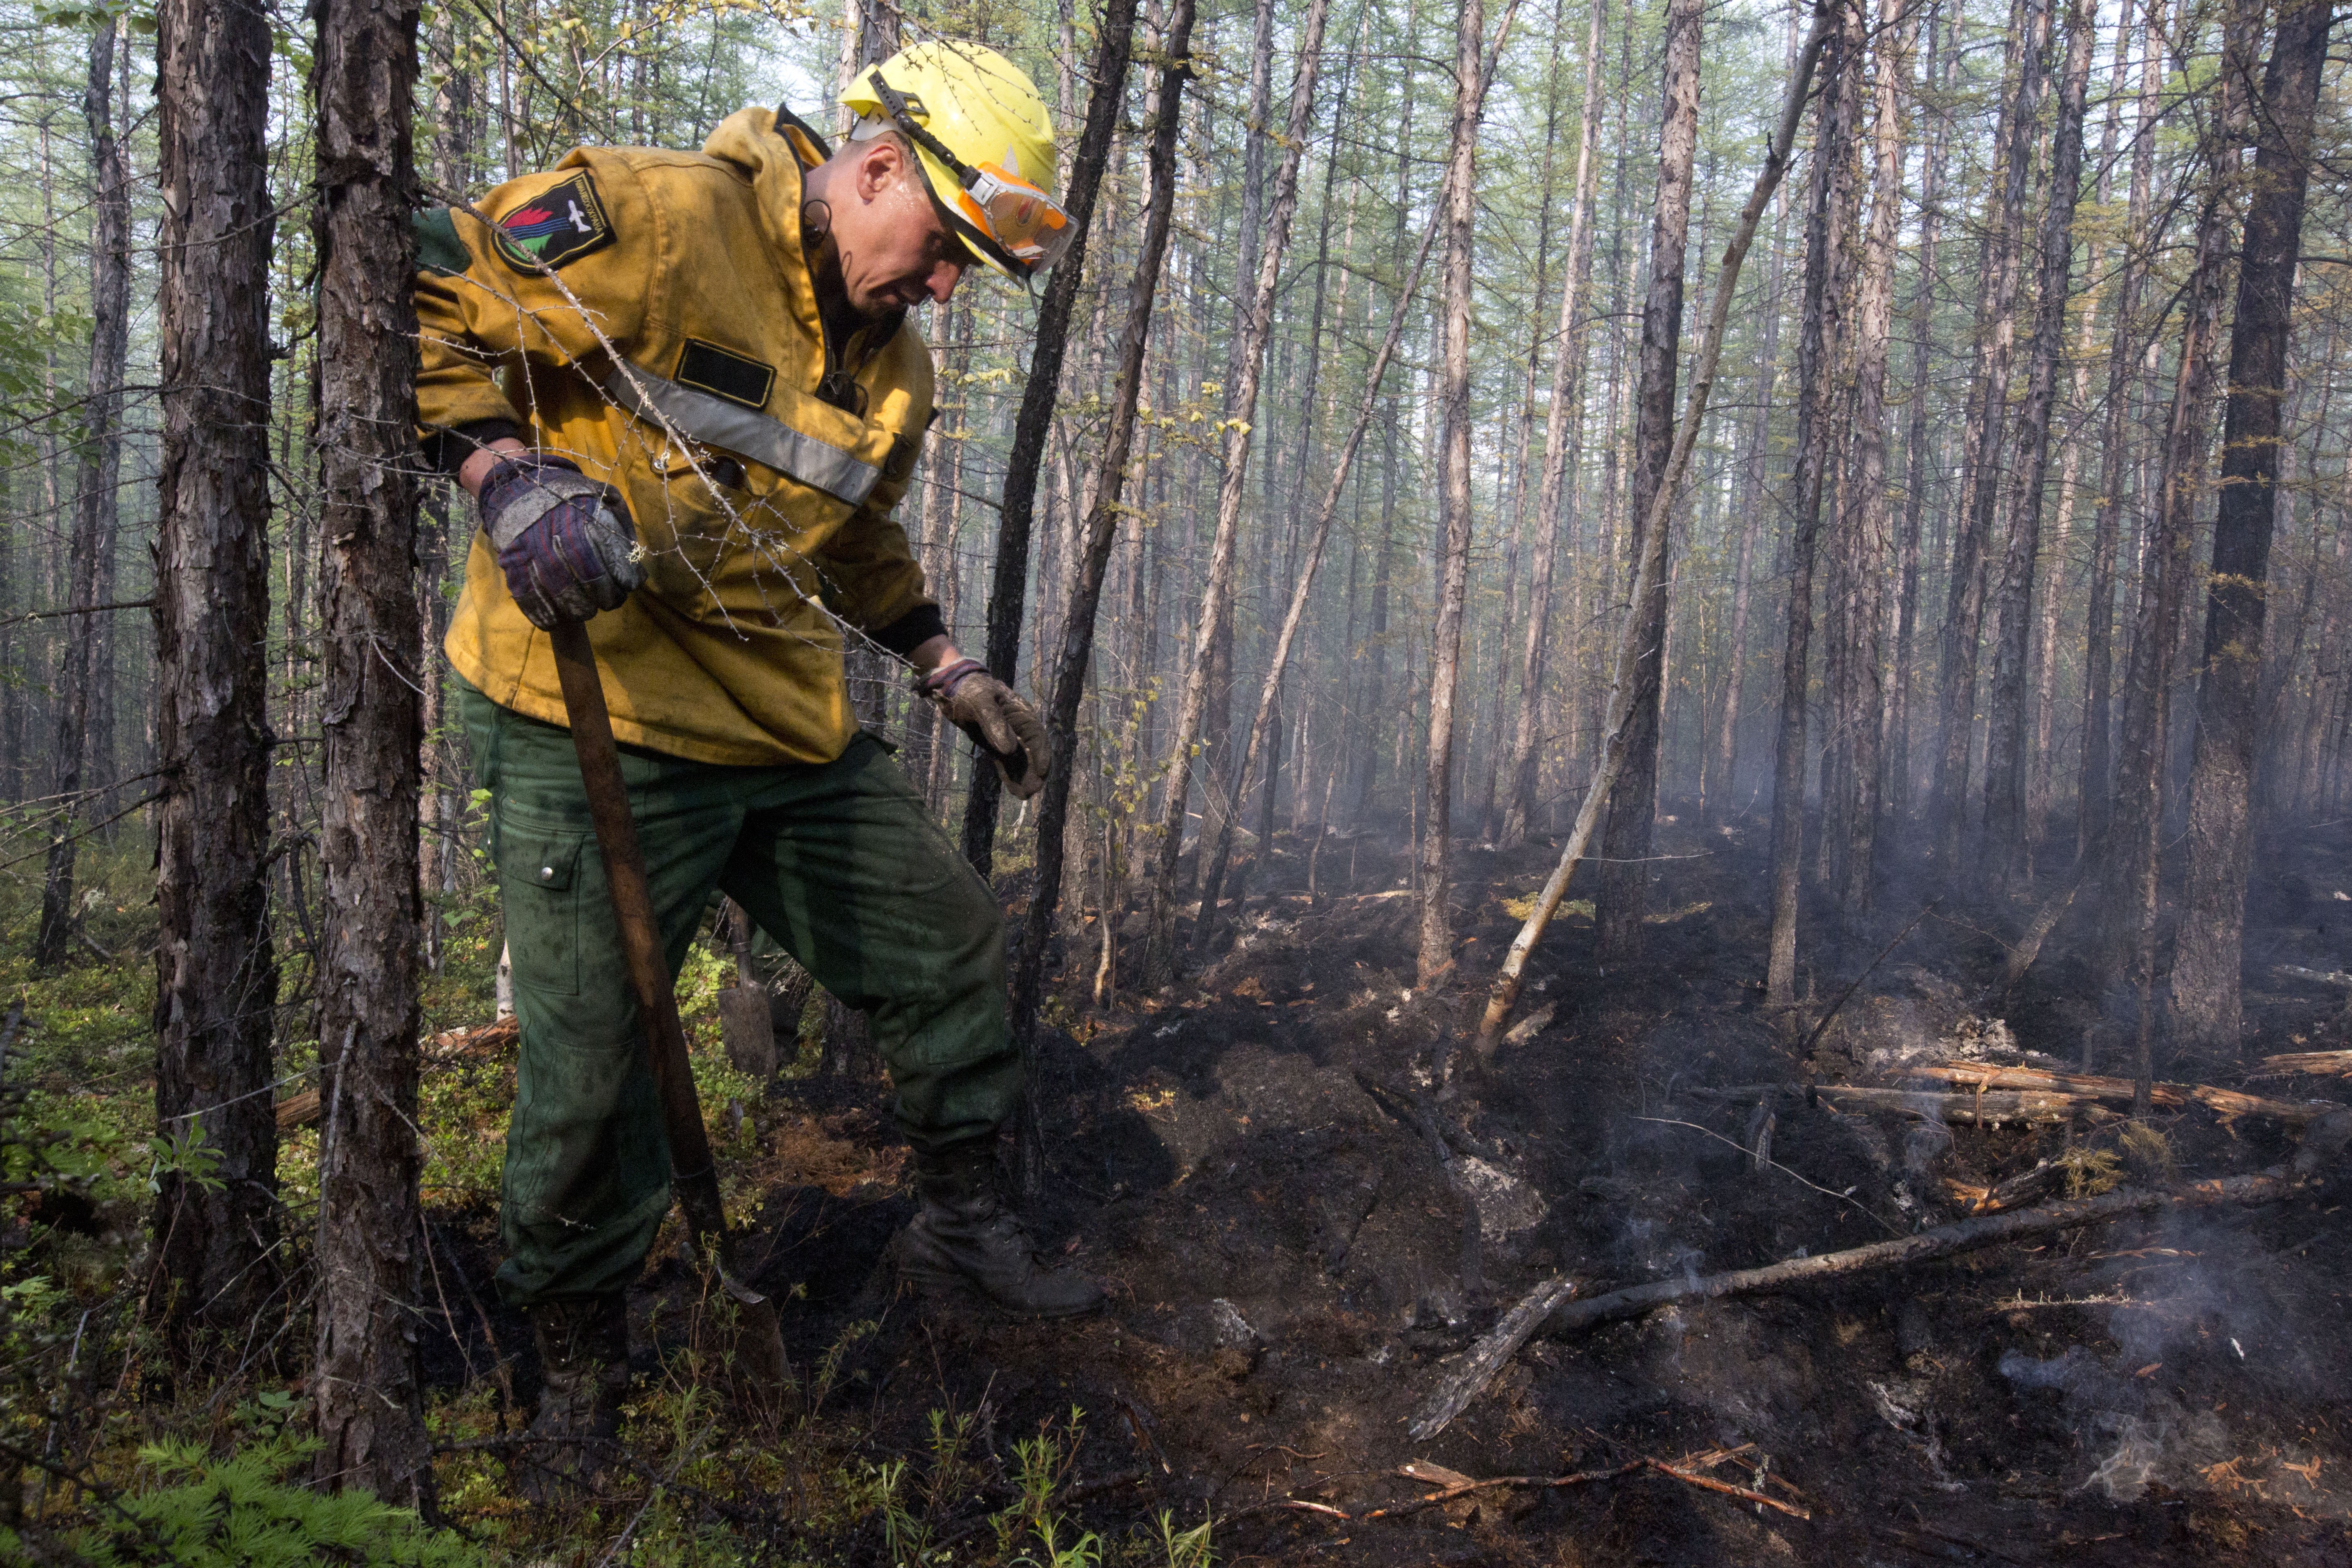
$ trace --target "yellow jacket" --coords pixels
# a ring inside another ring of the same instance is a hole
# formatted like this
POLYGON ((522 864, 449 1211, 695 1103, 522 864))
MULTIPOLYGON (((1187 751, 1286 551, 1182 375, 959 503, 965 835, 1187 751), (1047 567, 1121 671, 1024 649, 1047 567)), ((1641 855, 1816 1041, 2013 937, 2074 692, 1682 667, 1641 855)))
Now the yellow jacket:
MULTIPOLYGON (((826 345, 801 236, 803 170, 821 158, 816 145, 770 110, 747 108, 721 123, 700 153, 635 148, 575 150, 551 173, 509 181, 467 211, 429 211, 419 219, 420 420, 427 434, 511 420, 525 442, 564 456, 625 494, 646 559, 647 584, 623 606, 588 623, 618 740, 693 761, 745 765, 827 762, 839 755, 857 729, 843 679, 841 620, 865 633, 936 623, 936 608, 891 510, 905 491, 933 405, 931 361, 911 323, 866 328, 838 347, 830 402, 816 395, 828 369, 826 345)), ((559 724, 566 716, 548 642, 513 603, 488 541, 478 531, 446 647, 455 669, 501 705, 559 724)))

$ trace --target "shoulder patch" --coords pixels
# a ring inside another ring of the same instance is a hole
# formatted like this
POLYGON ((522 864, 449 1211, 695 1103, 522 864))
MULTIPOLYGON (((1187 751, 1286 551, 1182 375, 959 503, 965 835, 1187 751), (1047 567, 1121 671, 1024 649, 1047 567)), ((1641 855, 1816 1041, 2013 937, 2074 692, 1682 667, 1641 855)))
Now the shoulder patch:
POLYGON ((458 233, 449 208, 436 207, 419 211, 412 216, 412 226, 417 243, 418 269, 453 275, 465 273, 472 264, 472 257, 458 233))
POLYGON ((702 390, 755 410, 763 409, 772 392, 776 373, 772 366, 699 340, 688 339, 682 350, 674 379, 680 384, 702 390))
POLYGON ((553 268, 613 244, 616 237, 590 174, 583 170, 552 185, 500 218, 495 227, 495 244, 503 260, 517 270, 535 273, 542 267, 553 268))

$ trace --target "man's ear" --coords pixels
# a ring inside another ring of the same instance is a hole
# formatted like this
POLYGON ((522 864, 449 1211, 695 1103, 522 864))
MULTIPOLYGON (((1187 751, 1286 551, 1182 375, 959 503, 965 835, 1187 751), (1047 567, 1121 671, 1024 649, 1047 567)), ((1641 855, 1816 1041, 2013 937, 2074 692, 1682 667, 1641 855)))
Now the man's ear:
POLYGON ((878 136, 865 143, 856 164, 856 190, 861 200, 869 202, 907 178, 907 155, 892 137, 878 136))

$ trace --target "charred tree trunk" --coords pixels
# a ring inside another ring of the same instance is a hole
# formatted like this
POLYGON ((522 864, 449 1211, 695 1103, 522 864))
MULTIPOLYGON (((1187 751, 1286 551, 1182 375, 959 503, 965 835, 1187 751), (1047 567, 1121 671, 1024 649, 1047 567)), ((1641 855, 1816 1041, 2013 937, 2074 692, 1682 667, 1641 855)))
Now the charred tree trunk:
POLYGON ((277 974, 268 920, 269 728, 267 705, 269 350, 267 325, 273 209, 268 188, 271 32, 261 10, 165 0, 157 12, 159 151, 163 206, 159 307, 163 423, 155 618, 158 662, 157 742, 165 781, 156 816, 158 838, 157 1117, 164 1134, 200 1142, 219 1156, 207 1184, 182 1169, 161 1173, 155 1205, 155 1289, 171 1343, 183 1361, 203 1361, 243 1342, 276 1291, 276 1124, 268 1089, 277 974))
MULTIPOLYGON (((1029 552, 1038 482, 1051 429, 1071 320, 1083 276, 1092 214, 1124 97, 1135 13, 1135 0, 1108 0, 1099 24, 1087 111, 1062 200, 1076 236, 1052 271, 1038 312, 1029 371, 1008 454, 987 611, 985 660, 992 672, 1010 685, 1016 674, 1027 586, 1029 552)), ((962 826, 962 852, 985 882, 991 876, 1001 779, 993 765, 972 767, 962 826)))
MULTIPOLYGON (((1172 221, 1182 89, 1192 77, 1189 54, 1195 13, 1192 0, 1173 0, 1165 37, 1155 54, 1163 61, 1144 116, 1150 127, 1149 188, 1140 248, 1129 287, 1128 313, 1119 339, 1118 376, 1075 581, 1072 584, 1045 720, 1060 755, 1076 762, 1080 703, 1091 661, 1097 607, 1122 509, 1150 323, 1172 221)), ((1051 771, 1038 805, 1038 870, 1012 980, 1010 1011, 1014 1034, 1031 1058, 1044 959, 1063 884, 1072 764, 1051 771)), ((1034 1193, 1042 1183, 1043 1157, 1035 1131, 1034 1066, 1025 1079, 1020 1163, 1024 1190, 1034 1193)), ((1115 918, 1106 901, 1102 919, 1115 918)))
POLYGON ((2287 352, 2316 102, 2326 58, 2333 0, 2287 0, 2282 6, 2262 92, 2253 187, 2247 208, 2231 350, 2219 511, 2215 528, 2189 803, 2187 886, 2171 983, 2176 1045, 2234 1062, 2239 1053, 2244 901, 2252 856, 2251 792, 2263 713, 2260 695, 2270 553, 2277 505, 2287 352))
MULTIPOLYGON (((1683 313, 1685 261, 1694 184, 1703 7, 1698 0, 1670 0, 1666 10, 1659 162, 1651 243, 1650 276, 1643 313, 1629 493, 1630 553, 1637 561, 1643 554, 1643 536, 1674 442, 1675 404, 1683 313)), ((1635 672, 1622 766, 1611 797, 1596 901, 1596 953, 1602 964, 1628 963, 1640 954, 1656 805, 1671 561, 1671 516, 1665 553, 1648 595, 1628 606, 1639 627, 1641 658, 1635 672)))
MULTIPOLYGON (((129 209, 123 166, 112 121, 117 21, 107 12, 93 31, 84 99, 95 192, 90 247, 92 325, 75 511, 68 548, 67 605, 84 607, 100 603, 100 556, 114 538, 121 446, 120 411, 128 340, 129 278, 129 209)), ((74 823, 90 752, 90 719, 105 616, 85 613, 68 617, 56 706, 57 828, 46 858, 35 959, 42 968, 54 968, 65 958, 73 921, 77 837, 74 823)))
POLYGON ((2028 864, 2026 799, 2028 658, 2052 419, 2063 353, 2073 246, 2073 222, 2081 180, 2084 115, 2097 17, 2083 0, 2070 0, 2066 23, 2066 51, 2053 136, 2048 194, 2040 231, 2036 311, 2024 400, 2019 413, 2011 471, 2011 526, 2000 578, 1988 733, 1985 855, 1978 869, 1993 885, 2021 878, 2028 864))
POLYGON ((1602 29, 1607 0, 1594 0, 1585 41, 1583 96, 1567 262, 1558 320, 1559 345, 1550 378, 1542 472, 1536 514, 1528 621, 1518 663, 1519 702, 1505 777, 1506 798, 1498 842, 1506 848, 1525 842, 1533 808, 1542 691, 1549 646, 1553 577, 1559 533, 1573 531, 1573 463, 1578 452, 1581 357, 1578 350, 1584 319, 1581 293, 1591 242, 1591 216, 1599 174, 1598 140, 1602 102, 1600 88, 1602 29))
POLYGON ((1789 595, 1771 819, 1772 909, 1768 957, 1768 1004, 1785 1007, 1795 1002, 1796 938, 1801 865, 1813 588, 1821 511, 1831 450, 1830 422, 1836 416, 1832 370, 1842 357, 1845 330, 1843 315, 1851 242, 1840 220, 1852 208, 1845 188, 1853 179, 1848 151, 1858 128, 1860 55, 1864 28, 1858 0, 1832 0, 1836 27, 1823 52, 1819 117, 1808 199, 1806 268, 1798 362, 1799 408, 1795 465, 1789 489, 1792 516, 1789 595))
POLYGON ((418 203, 412 131, 419 5, 413 0, 322 0, 311 89, 317 112, 319 305, 318 444, 321 467, 322 784, 320 853, 324 911, 318 973, 322 1071, 315 1396, 321 1440, 313 1472, 328 1487, 362 1486, 390 1502, 430 1511, 435 1500, 415 1315, 424 1271, 417 1110, 421 910, 416 816, 420 781, 422 641, 415 591, 415 316, 409 294, 416 259, 407 217, 418 203))

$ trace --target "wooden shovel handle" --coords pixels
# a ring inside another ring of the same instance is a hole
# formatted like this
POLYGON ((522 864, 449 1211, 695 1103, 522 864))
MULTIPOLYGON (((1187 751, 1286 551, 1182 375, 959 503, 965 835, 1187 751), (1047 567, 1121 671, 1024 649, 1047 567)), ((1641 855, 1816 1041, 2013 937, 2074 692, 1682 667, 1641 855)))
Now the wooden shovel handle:
POLYGON ((696 1090, 667 958, 593 649, 583 624, 569 623, 551 629, 550 637, 630 979, 639 1003, 652 1074, 659 1095, 670 1150, 674 1189, 698 1245, 719 1260, 731 1293, 740 1289, 727 1258, 727 1235, 715 1167, 696 1090))

